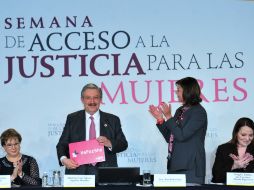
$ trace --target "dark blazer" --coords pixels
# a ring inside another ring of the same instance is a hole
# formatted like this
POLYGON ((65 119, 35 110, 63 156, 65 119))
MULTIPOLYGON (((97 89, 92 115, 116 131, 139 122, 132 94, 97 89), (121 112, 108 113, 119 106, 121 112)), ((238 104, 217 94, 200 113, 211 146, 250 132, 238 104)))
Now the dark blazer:
MULTIPOLYGON (((229 172, 253 172, 254 166, 254 161, 251 161, 248 166, 244 169, 239 169, 231 170, 234 161, 233 160, 229 155, 232 153, 233 154, 238 155, 237 146, 231 143, 226 143, 221 145, 217 147, 217 149, 215 161, 213 166, 212 171, 213 176, 212 181, 214 183, 226 183, 226 173, 229 172)), ((254 156, 254 147, 253 145, 249 145, 247 148, 246 152, 247 152, 254 156)))
POLYGON ((175 172, 185 170, 191 170, 195 169, 197 177, 205 176, 206 159, 205 152, 204 144, 207 127, 207 114, 204 108, 200 104, 192 106, 186 111, 184 112, 182 121, 178 124, 176 123, 176 119, 180 113, 181 107, 177 109, 175 115, 161 125, 156 125, 168 143, 171 132, 174 136, 173 149, 171 159, 168 160, 167 169, 171 172, 175 172))
MULTIPOLYGON (((105 161, 96 164, 97 167, 117 167, 117 158, 116 153, 126 150, 128 146, 128 143, 122 130, 120 121, 119 117, 112 114, 100 111, 100 135, 107 137, 111 141, 112 145, 112 150, 110 150, 106 147, 104 147, 105 153, 105 161)), ((67 156, 67 158, 70 158, 69 153, 69 149, 68 144, 70 143, 82 141, 86 140, 86 117, 85 110, 82 110, 72 113, 67 116, 67 120, 61 136, 58 143, 56 147, 57 148, 57 152, 59 163, 61 166, 60 158, 63 156, 67 156)), ((90 174, 87 170, 87 165, 82 165, 76 169, 72 170, 66 169, 65 174, 90 174)))

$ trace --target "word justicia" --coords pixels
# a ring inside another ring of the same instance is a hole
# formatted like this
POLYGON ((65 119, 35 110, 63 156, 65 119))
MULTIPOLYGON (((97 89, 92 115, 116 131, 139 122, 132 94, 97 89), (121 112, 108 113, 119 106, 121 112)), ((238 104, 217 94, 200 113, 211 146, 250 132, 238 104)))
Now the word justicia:
POLYGON ((91 56, 87 54, 79 55, 46 55, 41 57, 36 55, 29 58, 26 56, 6 56, 7 64, 7 78, 4 82, 5 84, 9 83, 12 79, 14 75, 17 76, 14 72, 17 66, 19 73, 21 77, 26 78, 32 78, 39 75, 39 77, 44 78, 49 78, 55 75, 59 70, 63 71, 61 77, 72 77, 72 70, 79 70, 79 77, 85 77, 90 75, 101 76, 110 76, 130 75, 130 72, 134 70, 137 75, 146 75, 137 56, 135 53, 131 53, 128 59, 126 59, 126 54, 124 59, 121 59, 121 54, 98 54, 91 56))

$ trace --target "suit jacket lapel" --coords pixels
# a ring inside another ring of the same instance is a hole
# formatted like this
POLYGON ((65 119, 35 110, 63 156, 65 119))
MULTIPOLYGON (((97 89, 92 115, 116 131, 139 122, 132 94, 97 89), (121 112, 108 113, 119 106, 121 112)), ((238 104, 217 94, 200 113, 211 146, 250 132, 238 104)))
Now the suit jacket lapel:
POLYGON ((106 136, 105 125, 104 127, 105 123, 105 119, 106 119, 104 114, 101 110, 100 112, 100 136, 106 136))
POLYGON ((82 139, 87 140, 86 137, 86 116, 85 111, 84 109, 81 113, 80 120, 80 124, 81 128, 80 126, 81 131, 80 132, 82 135, 82 139))

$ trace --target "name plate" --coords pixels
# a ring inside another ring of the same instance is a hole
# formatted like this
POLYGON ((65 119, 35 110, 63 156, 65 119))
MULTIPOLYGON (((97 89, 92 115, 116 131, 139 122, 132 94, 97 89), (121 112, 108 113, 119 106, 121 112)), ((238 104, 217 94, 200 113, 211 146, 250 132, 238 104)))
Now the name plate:
POLYGON ((64 187, 95 187, 95 175, 64 175, 64 187))
POLYGON ((154 174, 154 187, 186 187, 186 178, 185 174, 154 174))
POLYGON ((11 188, 11 180, 10 175, 0 175, 0 188, 11 188))
POLYGON ((254 173, 241 173, 229 172, 227 173, 226 184, 229 185, 246 186, 254 186, 254 173))

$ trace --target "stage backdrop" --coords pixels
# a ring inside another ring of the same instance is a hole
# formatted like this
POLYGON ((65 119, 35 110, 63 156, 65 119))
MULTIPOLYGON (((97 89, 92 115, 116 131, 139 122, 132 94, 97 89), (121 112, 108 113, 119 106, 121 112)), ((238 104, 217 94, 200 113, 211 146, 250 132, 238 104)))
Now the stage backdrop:
MULTIPOLYGON (((203 105, 207 111, 209 123, 206 139, 207 169, 207 176, 206 183, 210 180, 215 151, 218 145, 227 141, 231 138, 232 129, 237 119, 243 116, 253 118, 253 107, 254 103, 253 86, 254 55, 253 51, 254 35, 254 2, 237 0, 199 0, 193 1, 135 0, 123 1, 111 0, 103 1, 95 0, 91 1, 79 0, 72 1, 56 0, 10 0, 1 2, 0 14, 0 132, 8 128, 15 128, 23 135, 22 152, 33 156, 37 159, 41 174, 59 168, 56 152, 56 145, 61 134, 68 113, 83 109, 80 99, 80 91, 85 84, 92 82, 102 87, 103 93, 103 101, 102 110, 118 115, 129 143, 128 149, 118 155, 119 166, 139 166, 143 169, 149 169, 154 173, 166 173, 167 144, 155 126, 155 121, 148 112, 148 105, 153 104, 157 105, 162 101, 171 103, 174 112, 180 105, 175 94, 175 81, 184 77, 191 76, 198 79, 202 88, 203 105)), ((1 151, 1 157, 5 152, 1 151)))

